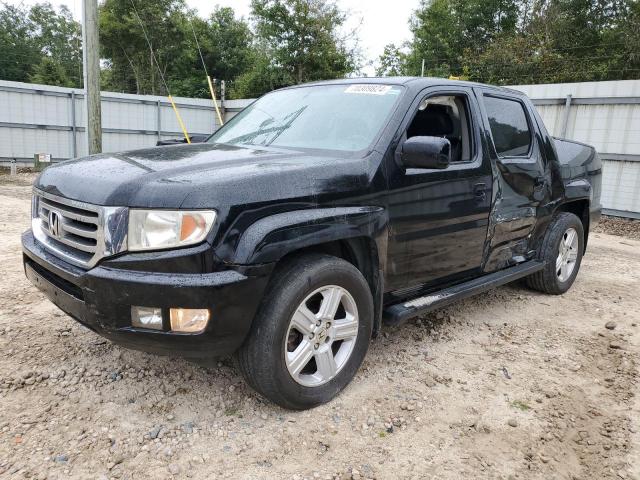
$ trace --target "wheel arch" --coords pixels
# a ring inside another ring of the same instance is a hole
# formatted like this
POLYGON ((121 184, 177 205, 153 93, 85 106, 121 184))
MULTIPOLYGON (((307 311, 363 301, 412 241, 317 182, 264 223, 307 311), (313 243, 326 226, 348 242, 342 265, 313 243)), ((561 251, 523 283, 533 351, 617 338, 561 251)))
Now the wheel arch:
POLYGON ((374 323, 373 336, 377 335, 381 327, 383 286, 388 230, 386 210, 380 207, 345 207, 297 211, 275 215, 261 219, 246 230, 240 239, 232 260, 234 264, 254 264, 275 263, 277 268, 296 259, 297 257, 310 253, 324 253, 340 258, 354 265, 362 274, 370 287, 374 303, 374 323))
POLYGON ((563 212, 571 213, 577 216, 580 220, 583 226, 584 236, 584 251, 586 251, 588 241, 590 224, 590 200, 587 198, 581 198, 569 200, 559 205, 556 209, 554 213, 563 212))

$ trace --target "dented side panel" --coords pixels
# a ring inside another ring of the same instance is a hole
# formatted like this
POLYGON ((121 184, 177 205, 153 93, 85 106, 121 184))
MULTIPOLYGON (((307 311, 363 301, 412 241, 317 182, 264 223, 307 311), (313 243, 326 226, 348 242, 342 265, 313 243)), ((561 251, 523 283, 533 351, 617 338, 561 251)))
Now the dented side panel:
POLYGON ((483 272, 488 273, 521 263, 535 256, 537 232, 543 225, 553 194, 553 174, 550 160, 545 153, 545 140, 530 109, 530 103, 517 95, 511 96, 502 94, 498 97, 519 101, 524 108, 532 137, 531 145, 528 155, 519 157, 501 157, 497 154, 483 101, 487 94, 496 95, 484 89, 475 89, 482 111, 483 139, 492 167, 494 184, 491 212, 484 257, 483 272))

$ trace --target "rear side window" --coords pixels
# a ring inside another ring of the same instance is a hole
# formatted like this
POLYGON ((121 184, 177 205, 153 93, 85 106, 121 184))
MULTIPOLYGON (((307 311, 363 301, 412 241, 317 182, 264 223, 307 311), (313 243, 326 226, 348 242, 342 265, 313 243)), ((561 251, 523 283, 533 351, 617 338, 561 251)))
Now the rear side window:
POLYGON ((527 118, 523 105, 518 101, 488 96, 484 96, 484 102, 486 109, 494 144, 499 157, 528 156, 531 144, 532 137, 527 118))

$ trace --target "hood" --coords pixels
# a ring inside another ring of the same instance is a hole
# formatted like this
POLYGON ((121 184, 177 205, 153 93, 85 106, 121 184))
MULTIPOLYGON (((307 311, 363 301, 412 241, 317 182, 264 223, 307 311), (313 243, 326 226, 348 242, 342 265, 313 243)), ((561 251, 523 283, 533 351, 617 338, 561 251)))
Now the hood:
POLYGON ((346 158, 323 155, 316 155, 294 150, 234 146, 219 144, 196 144, 158 147, 115 154, 102 154, 56 164, 43 171, 35 183, 36 188, 55 195, 99 205, 151 208, 215 208, 220 206, 317 196, 321 194, 342 191, 346 188, 362 187, 368 177, 363 159, 346 158))

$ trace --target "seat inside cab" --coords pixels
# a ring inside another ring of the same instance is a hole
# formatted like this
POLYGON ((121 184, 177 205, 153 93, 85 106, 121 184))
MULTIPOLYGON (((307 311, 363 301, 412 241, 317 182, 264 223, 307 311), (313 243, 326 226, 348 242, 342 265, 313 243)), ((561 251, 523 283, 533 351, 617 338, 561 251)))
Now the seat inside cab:
POLYGON ((438 96, 425 99, 420 105, 416 114, 407 131, 407 138, 419 136, 431 136, 445 138, 451 142, 452 163, 470 161, 471 159, 469 119, 466 101, 463 97, 455 96, 438 96))

